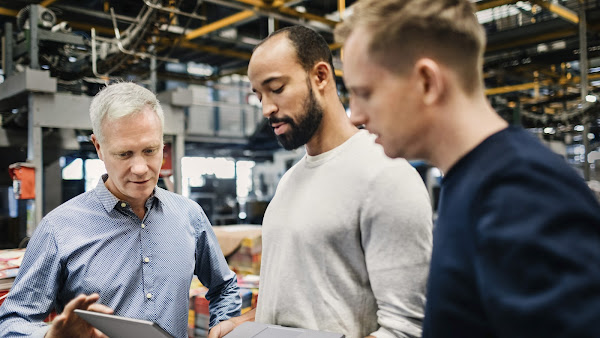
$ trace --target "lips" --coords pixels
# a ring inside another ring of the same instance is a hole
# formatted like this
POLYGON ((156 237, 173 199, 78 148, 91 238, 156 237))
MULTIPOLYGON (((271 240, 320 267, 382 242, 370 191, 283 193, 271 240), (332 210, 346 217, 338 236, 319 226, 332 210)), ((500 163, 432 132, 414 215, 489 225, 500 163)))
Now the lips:
POLYGON ((280 135, 284 133, 287 129, 288 124, 284 122, 280 122, 271 124, 271 125, 276 135, 280 135))

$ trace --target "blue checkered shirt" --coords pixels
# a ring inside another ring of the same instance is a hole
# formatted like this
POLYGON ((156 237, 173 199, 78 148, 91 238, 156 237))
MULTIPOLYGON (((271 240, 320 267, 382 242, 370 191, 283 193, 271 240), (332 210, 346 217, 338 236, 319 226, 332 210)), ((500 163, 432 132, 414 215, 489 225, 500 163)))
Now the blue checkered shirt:
POLYGON ((43 218, 31 239, 18 275, 8 297, 0 308, 0 337, 43 336, 49 328, 42 322, 54 307, 59 314, 68 302, 79 294, 99 293, 99 303, 112 307, 117 315, 153 321, 175 337, 187 337, 189 287, 194 273, 209 290, 206 297, 210 302, 210 326, 240 314, 241 301, 235 275, 228 267, 211 226, 200 206, 189 199, 156 187, 153 195, 146 203, 147 212, 141 221, 134 213, 129 204, 119 200, 109 192, 103 183, 108 176, 104 175, 96 188, 80 195, 61 205, 43 218))

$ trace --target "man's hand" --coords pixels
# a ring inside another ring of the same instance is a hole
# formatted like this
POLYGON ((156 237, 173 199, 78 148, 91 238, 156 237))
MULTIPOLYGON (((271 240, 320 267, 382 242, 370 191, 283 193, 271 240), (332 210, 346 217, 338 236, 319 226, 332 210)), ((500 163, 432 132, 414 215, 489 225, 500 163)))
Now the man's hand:
POLYGON ((231 332, 237 326, 244 322, 250 321, 254 321, 255 317, 256 309, 252 309, 252 310, 238 317, 235 317, 225 321, 221 322, 210 330, 209 334, 207 338, 220 338, 231 332))
POLYGON ((104 338, 108 338, 108 337, 79 317, 74 311, 76 309, 80 309, 110 314, 114 311, 105 305, 95 303, 99 298, 99 294, 93 294, 88 296, 82 294, 70 301, 65 307, 63 312, 53 320, 51 327, 45 336, 47 338, 53 338, 57 337, 66 338, 77 337, 104 338))

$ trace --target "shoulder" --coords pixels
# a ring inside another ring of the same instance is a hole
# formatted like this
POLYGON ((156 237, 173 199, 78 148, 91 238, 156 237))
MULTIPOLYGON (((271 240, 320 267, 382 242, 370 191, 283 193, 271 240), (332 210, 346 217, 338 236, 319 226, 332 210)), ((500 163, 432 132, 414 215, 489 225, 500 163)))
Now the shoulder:
POLYGON ((161 188, 157 187, 155 191, 156 196, 167 214, 173 215, 173 217, 178 217, 184 216, 194 220, 205 219, 206 216, 201 206, 197 203, 187 197, 166 190, 161 188))
POLYGON ((95 208, 103 208, 101 203, 95 194, 93 190, 89 190, 63 203, 48 213, 44 218, 47 221, 52 221, 63 218, 68 217, 73 217, 78 218, 81 214, 82 209, 88 210, 92 210, 95 208))

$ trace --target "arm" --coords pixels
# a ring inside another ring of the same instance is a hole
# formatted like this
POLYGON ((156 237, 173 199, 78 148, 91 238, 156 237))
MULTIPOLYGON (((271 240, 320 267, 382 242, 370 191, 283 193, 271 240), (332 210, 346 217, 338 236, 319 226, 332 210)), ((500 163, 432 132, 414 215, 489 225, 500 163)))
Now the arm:
POLYGON ((96 294, 90 296, 80 295, 68 303, 60 315, 55 318, 52 325, 47 325, 42 322, 48 315, 54 305, 57 292, 61 288, 60 279, 62 271, 58 247, 51 224, 43 219, 30 241, 16 280, 6 300, 0 308, 0 336, 27 335, 34 337, 60 337, 79 336, 84 332, 88 332, 90 337, 106 337, 74 314, 73 310, 77 308, 106 313, 112 313, 111 309, 100 304, 94 304, 100 297, 96 294))
POLYGON ((512 177, 497 178, 490 186, 486 187, 478 200, 482 202, 475 211, 477 242, 475 261, 475 270, 481 299, 490 323, 498 337, 596 337, 600 331, 600 313, 597 308, 600 303, 600 208, 579 178, 574 175, 570 178, 548 177, 546 172, 538 171, 534 173, 516 172, 512 177))
POLYGON ((426 279, 427 281, 432 245, 432 218, 430 202, 423 182, 415 170, 404 162, 404 166, 394 166, 386 168, 371 182, 365 204, 361 214, 361 233, 367 268, 372 289, 377 301, 378 308, 377 315, 380 328, 370 335, 377 337, 420 337, 424 312, 426 279))
POLYGON ((231 332, 235 328, 244 322, 253 321, 255 320, 256 309, 253 309, 238 317, 235 317, 220 323, 211 329, 209 333, 208 338, 220 338, 231 332))
POLYGON ((220 322, 240 315, 241 303, 241 299, 235 273, 230 270, 224 257, 218 242, 210 224, 202 212, 200 232, 197 241, 197 245, 196 274, 203 285, 209 289, 205 297, 209 301, 210 323, 211 328, 220 322))
POLYGON ((60 284, 60 277, 62 270, 56 241, 51 224, 42 219, 30 241, 17 277, 13 286, 7 298, 0 308, 0 336, 23 335, 43 336, 50 327, 42 322, 47 317, 53 306, 60 284))

